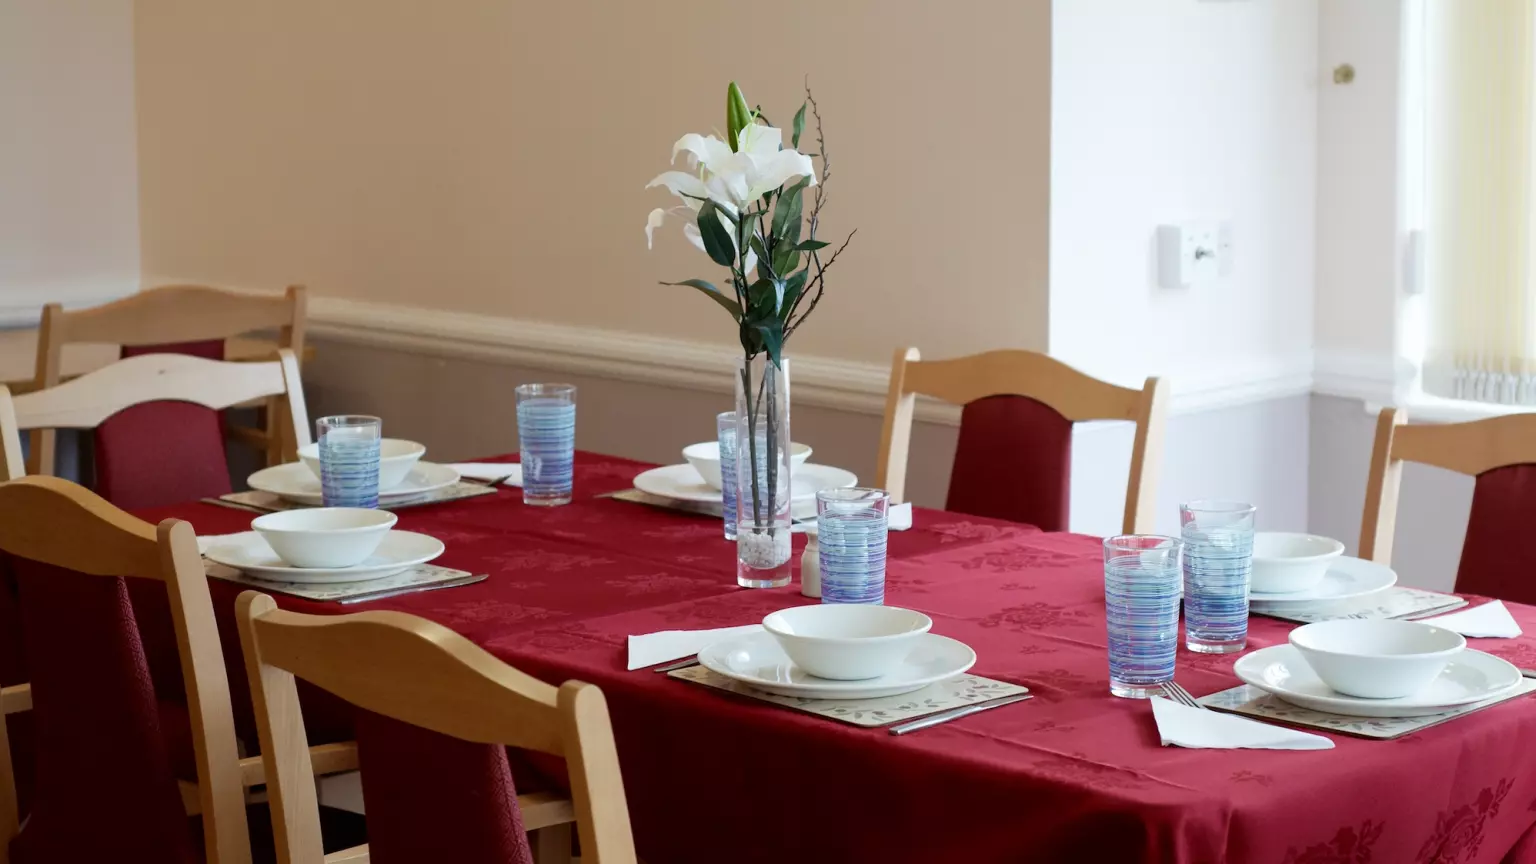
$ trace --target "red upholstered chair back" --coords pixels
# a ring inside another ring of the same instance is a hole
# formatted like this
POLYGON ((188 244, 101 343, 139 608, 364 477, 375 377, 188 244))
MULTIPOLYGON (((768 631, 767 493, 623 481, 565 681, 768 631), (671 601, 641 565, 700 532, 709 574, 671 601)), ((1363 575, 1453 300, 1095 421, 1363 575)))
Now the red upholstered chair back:
POLYGON ((923 361, 916 348, 897 350, 893 363, 882 436, 877 484, 891 494, 893 503, 904 500, 906 471, 917 398, 920 394, 963 406, 946 510, 1029 523, 1048 531, 1068 529, 1072 424, 1088 420, 1128 420, 1136 423, 1123 531, 1149 533, 1154 523, 1155 489, 1165 411, 1165 385, 1151 377, 1141 391, 1119 387, 1091 377, 1040 353, 1025 351, 995 351, 943 361, 923 361))
POLYGON ((153 689, 123 578, 96 577, 8 555, 7 571, 17 579, 22 614, 29 625, 23 630, 32 690, 35 758, 38 768, 28 822, 11 843, 12 860, 18 864, 79 860, 163 861, 169 864, 191 864, 196 858, 187 819, 163 742, 153 689))
POLYGON ((0 845, 21 864, 76 860, 190 862, 202 859, 213 864, 249 862, 249 842, 227 683, 206 580, 191 525, 173 519, 154 527, 124 513, 83 487, 53 477, 27 477, 0 483, 0 565, 15 585, 23 625, 21 647, 29 674, 38 770, 34 796, 26 824, 18 826, 14 779, 8 761, 0 775, 0 845), (205 838, 202 857, 197 853, 168 754, 154 688, 125 581, 157 586, 168 595, 182 662, 205 838))
POLYGON ((1048 532, 1068 530, 1072 432, 1073 424, 1047 404, 1025 396, 989 396, 964 405, 945 510, 1030 524, 1048 532))
POLYGON ((465 864, 523 864, 532 860, 526 831, 567 823, 574 811, 584 863, 632 864, 636 861, 611 727, 603 694, 592 685, 569 681, 558 689, 511 669, 462 637, 430 621, 399 613, 373 612, 341 616, 310 616, 278 610, 269 596, 246 591, 237 603, 237 616, 257 720, 280 857, 302 864, 319 864, 323 860, 309 750, 296 693, 297 678, 315 684, 360 709, 355 723, 372 861, 382 864, 448 860, 465 864), (517 795, 507 758, 507 746, 566 758, 571 790, 568 800, 546 793, 517 795))
POLYGON ((1532 528, 1536 526, 1536 464, 1525 463, 1492 469, 1478 475, 1456 583, 1456 590, 1530 604, 1536 603, 1536 553, 1531 544, 1532 528))
POLYGON ((219 430, 218 411, 256 399, 277 397, 292 425, 290 435, 301 447, 311 441, 296 356, 284 348, 272 362, 225 362, 183 353, 135 354, 62 384, 13 397, 0 386, 0 449, 7 478, 23 476, 19 431, 66 428, 98 430, 100 491, 120 506, 144 507, 226 492, 229 488, 219 430))
POLYGON ((1360 542, 1360 556, 1385 564, 1390 564, 1402 467, 1405 461, 1428 464, 1477 478, 1455 587, 1457 591, 1528 603, 1536 602, 1536 555, 1530 551, 1530 529, 1536 522, 1536 414, 1517 414, 1464 423, 1408 425, 1405 411, 1389 408, 1379 414, 1360 542))
POLYGON ((533 859, 505 747, 461 740, 365 710, 356 715, 356 733, 369 841, 371 863, 449 861, 483 864, 532 864, 533 859))
MULTIPOLYGON (((94 429, 95 491, 124 510, 148 508, 226 494, 231 491, 220 413, 191 402, 158 401, 129 406, 108 418, 94 429)), ((155 346, 124 346, 123 358, 155 353, 175 353, 221 361, 225 358, 223 339, 155 346)))
MULTIPOLYGON (((153 288, 103 306, 66 311, 58 303, 45 306, 41 320, 34 389, 46 389, 62 382, 64 345, 75 343, 122 344, 125 357, 138 353, 187 353, 224 360, 223 341, 255 331, 277 331, 276 345, 302 357, 304 351, 307 293, 302 286, 290 286, 283 295, 234 292, 204 286, 178 285, 153 288), (217 351, 210 351, 206 343, 219 343, 217 351)), ((281 404, 269 405, 265 430, 242 430, 238 438, 265 451, 270 465, 304 442, 292 440, 287 433, 288 420, 281 404)), ((41 427, 34 432, 27 474, 54 474, 55 435, 52 427, 41 427)), ((135 422, 125 420, 118 435, 138 443, 146 430, 158 425, 142 417, 135 422)), ((173 442, 162 441, 162 447, 169 450, 173 442)), ((174 417, 175 422, 186 422, 187 416, 174 417)), ((206 417, 197 425, 206 427, 206 417)), ((137 485, 116 491, 131 491, 137 485)))

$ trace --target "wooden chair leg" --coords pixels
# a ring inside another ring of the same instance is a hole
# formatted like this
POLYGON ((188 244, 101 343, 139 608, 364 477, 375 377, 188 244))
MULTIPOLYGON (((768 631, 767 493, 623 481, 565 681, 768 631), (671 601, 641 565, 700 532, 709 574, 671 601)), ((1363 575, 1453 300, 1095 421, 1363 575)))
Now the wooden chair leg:
POLYGON ((572 842, 574 823, 566 823, 547 827, 531 832, 532 850, 536 864, 573 864, 573 846, 572 842))

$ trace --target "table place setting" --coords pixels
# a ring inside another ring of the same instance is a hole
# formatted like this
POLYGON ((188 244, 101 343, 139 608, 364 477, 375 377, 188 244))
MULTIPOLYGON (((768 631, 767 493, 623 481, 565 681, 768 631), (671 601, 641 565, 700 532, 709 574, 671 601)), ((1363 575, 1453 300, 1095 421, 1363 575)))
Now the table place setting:
MULTIPOLYGON (((931 632, 932 620, 921 612, 883 605, 825 604, 785 608, 766 616, 762 624, 694 631, 668 631, 629 637, 628 669, 632 671, 696 654, 696 661, 685 659, 654 669, 677 679, 860 726, 881 727, 1028 694, 1028 688, 967 673, 977 660, 974 650, 960 641, 931 632)), ((893 730, 894 735, 917 729, 893 730)))
MULTIPOLYGON (((351 603, 482 582, 487 576, 429 565, 446 551, 444 542, 427 534, 395 529, 399 517, 385 506, 398 490, 405 489, 404 499, 413 500, 461 485, 459 472, 450 467, 420 461, 427 448, 417 442, 382 438, 380 418, 362 415, 336 415, 317 420, 318 443, 299 449, 300 462, 270 468, 251 476, 255 493, 280 499, 287 506, 269 508, 250 522, 251 531, 197 538, 208 575, 306 598, 351 603)), ((494 494, 495 489, 475 482, 476 494, 494 494)), ((511 473, 502 468, 498 480, 511 473)))
POLYGON ((1323 749, 1333 744, 1312 734, 1266 729, 1273 722, 1373 738, 1395 738, 1530 693, 1536 685, 1505 660, 1467 646, 1467 638, 1513 638, 1522 635, 1518 625, 1500 600, 1443 615, 1467 602, 1453 596, 1396 587, 1396 573, 1384 565, 1344 556, 1342 542, 1311 534, 1253 531, 1254 507, 1236 502, 1195 502, 1181 507, 1181 538, 1129 534, 1103 540, 1110 688, 1114 696, 1151 699, 1153 718, 1164 746, 1323 749), (1198 653, 1239 654, 1231 669, 1242 685, 1196 699, 1174 682, 1181 604, 1187 649, 1198 653), (1287 643, 1246 651, 1249 614, 1287 618, 1286 607, 1294 604, 1303 624, 1290 632, 1287 643), (1209 707, 1230 716, 1210 715, 1209 707))
MULTIPOLYGON (((606 497, 699 515, 724 518, 724 539, 735 540, 739 512, 737 508, 738 488, 743 479, 737 476, 735 436, 735 412, 725 412, 717 418, 718 440, 695 443, 682 448, 684 462, 645 470, 635 476, 632 489, 609 493, 606 497)), ((844 469, 808 462, 813 449, 805 444, 791 442, 788 459, 791 469, 790 509, 794 522, 799 526, 815 519, 815 494, 822 489, 854 487, 858 481, 857 475, 844 469)))
POLYGON ((427 564, 445 552, 445 544, 429 535, 393 529, 398 516, 383 510, 333 507, 304 509, 263 515, 251 521, 253 531, 198 537, 198 544, 211 576, 315 600, 358 602, 422 590, 450 587, 481 581, 487 577, 427 564))
MULTIPOLYGON (((264 513, 323 506, 338 500, 362 506, 392 510, 494 494, 495 489, 473 477, 468 483, 454 466, 423 461, 427 447, 415 441, 381 437, 382 420, 361 414, 320 418, 316 423, 319 441, 298 449, 299 461, 260 469, 246 479, 250 489, 203 500, 207 503, 264 513)), ((521 480, 520 466, 503 466, 500 474, 485 479, 504 479, 514 474, 521 480)))

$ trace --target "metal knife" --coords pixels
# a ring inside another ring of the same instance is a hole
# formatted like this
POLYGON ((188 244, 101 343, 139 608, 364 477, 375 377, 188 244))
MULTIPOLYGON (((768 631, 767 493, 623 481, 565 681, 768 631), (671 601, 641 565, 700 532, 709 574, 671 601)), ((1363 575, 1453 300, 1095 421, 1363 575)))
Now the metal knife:
POLYGON ((891 735, 899 736, 992 709, 1024 701, 1033 698, 1032 694, 1018 694, 993 701, 965 706, 949 710, 912 721, 891 726, 888 731, 891 735))
POLYGON ((1528 678, 1536 679, 1536 669, 1520 669, 1518 670, 1523 677, 1528 678))
POLYGON ((350 596, 338 600, 338 604, 347 605, 396 597, 411 594, 478 583, 488 578, 486 573, 476 575, 467 575, 439 582, 406 586, 350 596))
POLYGON ((700 665, 699 660, 694 656, 652 668, 651 671, 659 673, 664 673, 694 666, 700 665))

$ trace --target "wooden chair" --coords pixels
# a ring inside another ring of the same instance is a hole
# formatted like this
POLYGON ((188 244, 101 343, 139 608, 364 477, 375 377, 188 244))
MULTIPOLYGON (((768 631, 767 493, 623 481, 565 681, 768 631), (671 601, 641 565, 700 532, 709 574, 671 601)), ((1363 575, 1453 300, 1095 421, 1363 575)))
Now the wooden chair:
POLYGON ((1513 414, 1464 423, 1407 425, 1406 411, 1387 407, 1379 415, 1367 486, 1359 549, 1360 557, 1390 565, 1403 462, 1418 462, 1477 478, 1455 586, 1456 590, 1527 603, 1536 602, 1536 581, 1529 577, 1536 560, 1529 543, 1531 517, 1536 511, 1536 413, 1513 414))
POLYGON ((35 687, 6 688, 5 713, 31 708, 38 715, 39 787, 26 826, 18 828, 17 801, 8 740, 0 740, 0 864, 8 863, 14 840, 31 860, 183 860, 193 846, 178 792, 164 753, 153 689, 128 607, 123 577, 162 584, 169 597, 184 680, 198 780, 198 808, 203 815, 207 863, 249 862, 250 854, 240 768, 224 662, 196 539, 189 523, 168 519, 157 527, 126 514, 88 490, 56 477, 28 477, 0 484, 0 552, 19 585, 24 614, 46 625, 26 628, 24 638, 35 687), (56 626, 61 619, 81 626, 56 626))
POLYGON ((1092 420, 1125 420, 1137 423, 1122 528, 1127 533, 1151 533, 1155 519, 1155 491, 1167 402, 1166 384, 1150 377, 1142 390, 1120 387, 1095 379, 1043 354, 1020 350, 999 350, 949 360, 923 361, 916 347, 897 350, 893 360, 878 462, 877 485, 890 493, 893 504, 903 500, 916 395, 922 394, 963 406, 959 440, 946 509, 1032 524, 1045 530, 1067 530, 1071 432, 1073 423, 1092 420))
MULTIPOLYGON (((309 425, 296 357, 284 348, 269 362, 222 362, 181 354, 146 354, 127 358, 57 386, 14 397, 0 385, 0 431, 5 477, 11 480, 24 474, 19 435, 20 430, 89 429, 125 419, 125 409, 150 403, 172 402, 218 410, 258 398, 275 397, 292 425, 288 434, 300 447, 310 442, 309 425)), ((158 447, 159 416, 139 419, 152 421, 137 430, 147 439, 131 453, 98 453, 96 491, 122 507, 149 507, 229 492, 228 468, 216 438, 209 449, 158 447)))
MULTIPOLYGON (((290 286, 282 296, 232 292, 203 286, 175 285, 150 289, 112 303, 86 309, 65 311, 60 304, 48 304, 43 311, 37 349, 35 389, 46 389, 60 383, 62 350, 67 343, 106 343, 123 345, 124 357, 149 350, 162 351, 180 350, 214 359, 224 359, 223 340, 261 330, 278 330, 277 347, 291 350, 296 358, 304 357, 307 293, 303 286, 290 286)), ((269 465, 292 460, 299 444, 285 437, 288 422, 279 403, 268 401, 264 429, 230 427, 228 436, 261 451, 269 465)), ((52 429, 40 429, 32 434, 30 474, 54 474, 55 436, 52 429)))
POLYGON ((513 669, 447 628, 408 614, 381 611, 339 616, 311 616, 279 610, 269 596, 245 591, 237 602, 237 619, 258 721, 280 864, 368 860, 366 846, 323 856, 319 839, 316 799, 294 676, 324 688, 358 708, 358 741, 371 847, 390 850, 390 860, 528 861, 525 830, 539 830, 541 861, 570 860, 570 821, 578 826, 583 864, 631 864, 636 861, 624 792, 605 699, 597 686, 572 681, 555 688, 513 669), (572 786, 569 799, 541 793, 518 795, 512 806, 506 746, 561 756, 567 761, 572 786))

